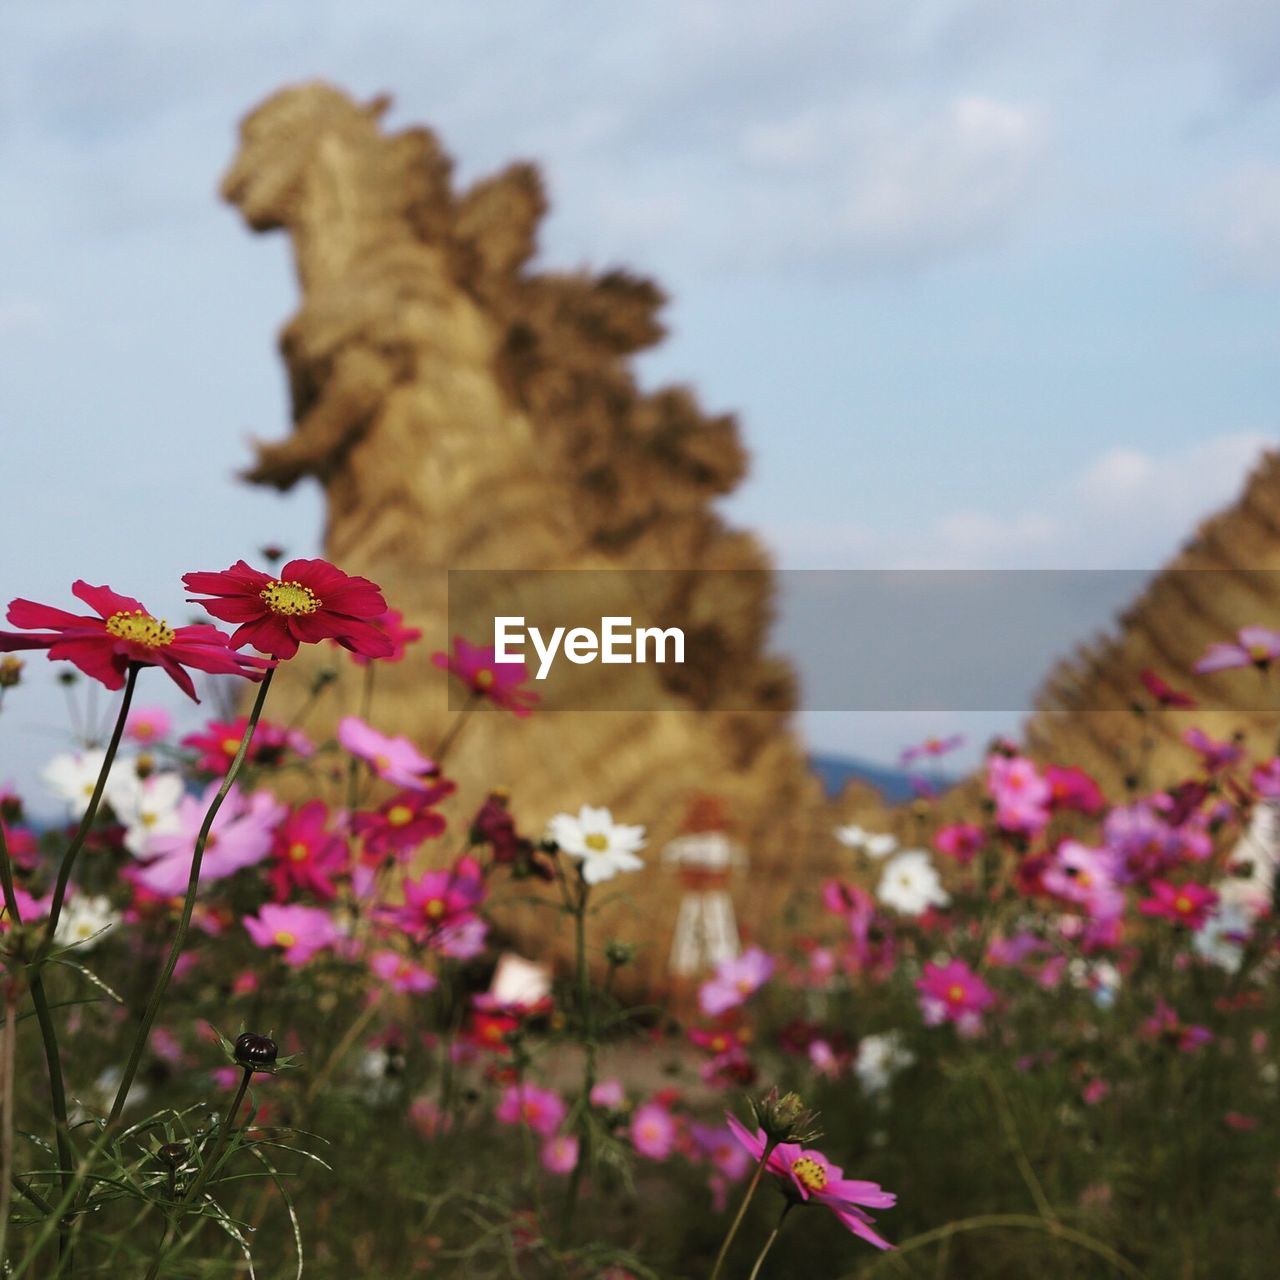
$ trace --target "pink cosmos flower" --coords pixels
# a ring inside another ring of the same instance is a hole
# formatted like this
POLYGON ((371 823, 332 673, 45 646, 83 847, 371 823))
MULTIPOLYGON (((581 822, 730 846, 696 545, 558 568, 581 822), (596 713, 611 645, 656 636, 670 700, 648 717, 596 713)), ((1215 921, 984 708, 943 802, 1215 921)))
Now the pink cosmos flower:
POLYGON ((1191 882, 1180 885, 1175 885, 1163 880, 1152 880, 1149 885, 1153 896, 1140 902, 1139 909, 1144 915, 1164 919, 1172 923, 1197 931, 1202 928, 1219 899, 1219 895, 1216 891, 1191 882))
MULTIPOLYGON (((274 829, 288 810, 265 790, 246 795, 233 783, 213 823, 205 849, 200 876, 200 884, 222 879, 241 869, 262 862, 271 852, 274 829)), ((196 840, 206 813, 221 783, 214 781, 198 796, 184 795, 177 808, 178 827, 174 832, 152 834, 145 851, 146 864, 131 871, 131 878, 151 892, 164 897, 178 896, 186 891, 196 840)))
POLYGON ((126 721, 125 730, 126 736, 142 745, 149 745, 168 736, 172 726, 172 718, 165 709, 158 707, 139 707, 131 712, 126 721))
MULTIPOLYGON (((383 614, 369 620, 385 634, 392 646, 391 652, 382 656, 380 660, 388 662, 400 662, 404 657, 408 645, 420 639, 423 633, 420 629, 404 626, 403 613, 394 609, 387 609, 383 614)), ((351 659, 357 666, 367 666, 371 659, 359 650, 352 650, 351 659)))
POLYGON ((996 823, 1005 830, 1030 835, 1036 834, 1047 825, 1052 794, 1049 783, 1041 776, 1032 762, 1020 756, 1011 757, 996 753, 987 759, 987 787, 996 804, 996 823))
POLYGON ((461 857, 451 869, 428 871, 417 879, 407 878, 403 883, 404 905, 394 910, 393 918, 397 924, 412 936, 424 940, 441 931, 454 928, 473 915, 485 895, 483 875, 478 863, 473 858, 461 857))
POLYGON ((539 700, 536 694, 522 687, 529 675, 524 662, 502 663, 496 662, 496 650, 492 647, 476 647, 459 636, 454 638, 452 656, 439 651, 431 659, 437 667, 449 671, 474 693, 490 700, 496 706, 510 711, 518 717, 528 716, 532 707, 539 700))
POLYGON ((1204 767, 1210 773, 1217 773, 1239 762, 1244 756, 1243 744, 1236 740, 1218 741, 1211 738, 1198 728, 1187 729, 1183 736, 1183 741, 1200 755, 1204 767))
POLYGON ((589 1096, 590 1104, 603 1110, 619 1110, 625 1105, 626 1097, 624 1088, 620 1081, 611 1078, 595 1083, 589 1096))
POLYGON ((262 664, 233 652, 226 635, 211 625, 171 626, 149 613, 137 600, 119 594, 105 586, 96 587, 77 579, 71 593, 94 610, 94 616, 78 615, 20 598, 11 601, 7 616, 10 623, 27 634, 0 631, 0 652, 47 648, 50 661, 66 660, 113 691, 123 687, 128 667, 133 664, 160 666, 193 701, 199 702, 187 667, 211 674, 239 675, 256 680, 262 677, 262 664))
POLYGON ((676 1120, 667 1108, 656 1102, 651 1102, 643 1105, 636 1110, 632 1118, 629 1131, 632 1145, 639 1154, 655 1161, 666 1160, 675 1148, 678 1131, 676 1120))
POLYGON ((372 953, 369 957, 369 967, 377 978, 397 993, 423 994, 432 990, 438 985, 435 977, 427 970, 402 954, 387 949, 372 953))
POLYGON ((960 1031, 972 1035, 980 1028, 982 1015, 995 1004, 995 992, 960 959, 952 959, 945 966, 926 962, 921 978, 915 984, 920 994, 921 1009, 926 1025, 935 1026, 947 1021, 955 1023, 960 1031))
POLYGON ((1205 655, 1196 663, 1193 669, 1198 675, 1236 668, 1253 666, 1265 671, 1275 659, 1280 656, 1280 633, 1260 626, 1242 628, 1238 633, 1236 643, 1212 643, 1205 655))
POLYGON ((1082 906, 1087 914, 1096 919, 1114 919, 1123 913, 1124 894, 1115 882, 1113 871, 1114 859, 1109 850, 1090 847, 1074 840, 1063 840, 1054 851, 1042 873, 1042 884, 1045 890, 1064 900, 1082 906))
POLYGON ((1251 785, 1259 796, 1269 799, 1280 798, 1280 755, 1255 767, 1250 776, 1251 785))
POLYGON ((567 1113, 567 1106, 557 1092, 526 1083, 521 1085, 509 1085, 504 1089, 495 1114, 498 1122, 509 1125, 525 1124, 536 1134, 545 1138, 551 1137, 559 1128, 567 1113))
MULTIPOLYGON (((248 725, 248 716, 241 716, 231 721, 210 720, 200 732, 186 735, 181 741, 180 746, 199 752, 196 767, 209 773, 223 775, 232 763, 248 725)), ((246 758, 247 763, 265 766, 280 764, 289 750, 304 759, 314 754, 314 747, 301 731, 260 719, 256 727, 246 758)))
POLYGON ((1145 1038, 1162 1040, 1177 1047, 1181 1052, 1192 1053, 1212 1041, 1214 1035, 1208 1028, 1195 1024, 1184 1024, 1174 1009, 1162 999, 1157 999, 1154 1013, 1141 1024, 1140 1031, 1145 1038))
POLYGON ((572 1172, 577 1165, 579 1149, 579 1139, 570 1135, 556 1135, 547 1139, 541 1149, 540 1162, 547 1171, 559 1175, 566 1175, 572 1172))
MULTIPOLYGON (((787 1198, 797 1203, 816 1203, 828 1207, 846 1228, 880 1250, 893 1247, 873 1230, 874 1221, 861 1206, 880 1209, 892 1208, 897 1197, 873 1182, 845 1178, 842 1170, 817 1150, 790 1143, 778 1143, 769 1154, 766 1169, 776 1179, 787 1198)), ((733 1115, 727 1115, 729 1130, 756 1162, 764 1158, 766 1139, 762 1129, 752 1135, 733 1115)))
POLYGON ((725 1178, 732 1182, 740 1181, 751 1169, 751 1159, 748 1153, 732 1134, 718 1127, 693 1123, 690 1127, 690 1137, 695 1150, 700 1154, 725 1178))
POLYGON ((257 916, 246 916, 243 921, 244 927, 258 946, 283 948, 285 963, 295 967, 303 965, 319 950, 333 946, 339 939, 339 934, 327 911, 320 908, 295 905, 264 904, 257 916))
POLYGON ((909 747, 902 751, 900 758, 901 765, 905 767, 921 759, 935 759, 960 747, 965 740, 963 735, 957 734, 944 738, 930 737, 918 744, 909 747))
POLYGON ((438 772, 436 764, 420 752, 408 738, 383 735, 356 716, 346 716, 339 721, 336 734, 339 745, 352 755, 368 763, 379 777, 400 789, 426 790, 435 779, 438 772))
POLYGON ((968 865, 985 843, 985 833, 980 826, 967 822, 958 822, 940 829, 934 839, 935 848, 940 852, 955 859, 962 866, 968 865))
POLYGON ((342 873, 347 866, 347 847, 344 839, 328 829, 329 810, 323 800, 313 799, 292 812, 276 829, 272 845, 273 863, 269 877, 276 899, 283 901, 295 889, 310 893, 325 901, 331 900, 337 892, 333 877, 342 873))
POLYGON ((742 1004, 759 990, 772 975, 775 967, 773 959, 759 947, 752 947, 741 955, 720 962, 713 977, 701 985, 698 994, 699 1006, 706 1016, 716 1017, 742 1004))
POLYGON ((352 821, 353 830, 362 836, 364 854, 374 862, 390 855, 407 856, 426 840, 441 835, 446 829, 446 820, 432 807, 455 791, 455 784, 450 781, 441 781, 426 789, 401 791, 386 801, 375 812, 356 814, 352 821))
POLYGON ((252 645, 261 652, 282 660, 294 657, 301 643, 315 643, 328 638, 368 658, 388 657, 395 649, 388 635, 374 622, 388 611, 380 589, 366 578, 348 575, 322 559, 295 559, 285 564, 276 577, 251 567, 241 559, 225 571, 187 573, 182 581, 193 594, 189 599, 220 620, 240 624, 230 639, 235 648, 252 645))

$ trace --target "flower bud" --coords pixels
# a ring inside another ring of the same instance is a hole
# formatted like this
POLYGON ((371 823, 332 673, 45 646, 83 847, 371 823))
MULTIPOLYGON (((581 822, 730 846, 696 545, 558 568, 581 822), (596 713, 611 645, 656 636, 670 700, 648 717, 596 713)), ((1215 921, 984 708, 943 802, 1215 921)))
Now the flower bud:
POLYGON ((820 1136, 820 1131, 814 1127, 817 1118, 816 1113, 807 1110, 798 1094, 791 1092, 781 1096, 774 1086, 763 1098, 751 1102, 751 1108, 757 1123, 771 1142, 807 1143, 820 1136))
POLYGON ((605 956, 608 963, 615 968, 621 968, 633 961, 636 954, 636 947, 632 944, 611 938, 605 945, 605 956))
POLYGON ((188 1153, 188 1144, 184 1142, 173 1142, 161 1146, 156 1153, 159 1160, 170 1168, 176 1169, 186 1160, 188 1153))
POLYGON ((22 660, 11 654, 7 654, 0 658, 0 688, 8 688, 17 686, 21 681, 21 674, 25 664, 22 660))
POLYGON ((237 1037, 234 1047, 234 1056, 237 1063, 252 1070, 269 1070, 276 1062, 278 1055, 278 1046, 276 1041, 267 1036, 246 1032, 237 1037))

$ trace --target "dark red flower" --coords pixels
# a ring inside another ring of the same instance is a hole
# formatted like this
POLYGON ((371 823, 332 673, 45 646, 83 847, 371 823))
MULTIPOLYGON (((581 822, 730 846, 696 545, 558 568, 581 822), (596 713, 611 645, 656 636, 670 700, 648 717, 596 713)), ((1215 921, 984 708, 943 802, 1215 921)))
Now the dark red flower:
POLYGON ((233 652, 226 635, 211 625, 171 626, 149 613, 137 600, 120 595, 106 586, 94 587, 79 579, 72 585, 72 593, 95 611, 96 616, 81 616, 23 599, 12 600, 7 615, 10 623, 33 634, 0 632, 0 651, 47 649, 50 660, 66 660, 110 689, 121 689, 130 664, 153 665, 163 668, 188 696, 199 702, 186 667, 213 674, 232 674, 261 679, 262 663, 233 652))
POLYGON ((1185 709, 1194 708, 1197 704, 1195 699, 1190 695, 1173 688, 1152 669, 1144 669, 1140 674, 1140 680, 1147 691, 1162 706, 1170 708, 1185 709))
POLYGON ((184 575, 183 582, 195 595, 189 598, 223 621, 240 624, 230 639, 234 648, 250 644, 262 652, 282 660, 295 656, 300 643, 315 643, 328 638, 367 658, 389 657, 394 651, 394 643, 375 621, 388 611, 380 589, 366 578, 350 576, 323 560, 296 559, 284 564, 277 578, 251 567, 242 559, 223 572, 197 572, 184 575))

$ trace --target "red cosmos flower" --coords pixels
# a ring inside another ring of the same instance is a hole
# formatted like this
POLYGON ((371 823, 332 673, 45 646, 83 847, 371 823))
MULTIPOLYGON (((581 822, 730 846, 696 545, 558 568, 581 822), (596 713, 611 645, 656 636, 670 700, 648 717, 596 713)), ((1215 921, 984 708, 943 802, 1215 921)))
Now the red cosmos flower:
POLYGON ((1069 809, 1089 815, 1098 814, 1105 806, 1105 799, 1100 788, 1091 775, 1078 766, 1045 765, 1044 776, 1050 787, 1050 806, 1058 810, 1069 809))
POLYGON ((251 644, 260 651, 282 660, 295 656, 299 644, 331 639, 348 649, 371 659, 391 656, 395 644, 375 621, 388 611, 380 589, 366 578, 350 576, 323 560, 295 559, 284 565, 276 578, 253 568, 241 559, 223 572, 197 572, 184 575, 183 582, 195 595, 189 598, 223 621, 240 624, 230 639, 234 648, 251 644))
POLYGON ((454 637, 453 656, 437 651, 431 660, 438 668, 447 670, 470 688, 473 693, 486 697, 497 706, 510 711, 518 717, 526 717, 539 698, 536 694, 521 687, 528 678, 527 668, 523 662, 496 662, 496 649, 473 646, 461 637, 454 637))
POLYGON ((433 807, 456 790, 452 781, 442 781, 424 790, 401 791, 385 802, 375 812, 356 814, 352 824, 355 831, 362 836, 366 860, 379 861, 388 854, 408 854, 426 840, 441 835, 446 828, 446 821, 433 807))
MULTIPOLYGON (((223 775, 235 757, 248 724, 248 716, 242 716, 232 721, 210 720, 202 731, 181 738, 181 746, 200 752, 196 767, 213 774, 223 775)), ((246 757, 247 762, 266 766, 280 764, 290 750, 301 757, 311 757, 314 753, 314 748, 303 732, 260 718, 246 757)))
POLYGON ((346 841, 327 829, 328 809, 323 800, 312 799, 296 810, 276 829, 272 849, 273 863, 269 876, 277 901, 285 901, 293 888, 311 892, 324 902, 337 896, 332 877, 345 870, 347 858, 346 841))
POLYGON ((186 666, 212 674, 231 674, 259 680, 263 674, 260 661, 234 653, 225 634, 209 625, 191 625, 172 628, 146 611, 138 601, 118 594, 106 586, 94 587, 79 579, 72 585, 72 593, 94 610, 97 616, 80 616, 24 599, 12 600, 7 615, 10 623, 34 634, 0 633, 0 652, 47 648, 50 660, 66 660, 110 689, 121 689, 130 664, 161 666, 188 696, 199 702, 186 666))

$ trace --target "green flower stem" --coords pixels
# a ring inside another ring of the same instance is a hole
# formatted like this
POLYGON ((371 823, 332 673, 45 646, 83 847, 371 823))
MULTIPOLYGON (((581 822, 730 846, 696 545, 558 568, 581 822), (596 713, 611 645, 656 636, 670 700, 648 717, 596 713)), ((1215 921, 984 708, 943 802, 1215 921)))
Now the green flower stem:
POLYGON ((51 948, 74 865, 97 815, 107 780, 117 752, 133 697, 140 665, 132 662, 128 669, 123 697, 114 728, 94 790, 84 815, 60 863, 42 943, 36 958, 36 964, 40 962, 51 948))
POLYGON ((772 1139, 766 1139, 766 1144, 736 1215, 723 1241, 709 1280, 717 1280, 720 1276, 731 1246, 740 1228, 759 1185, 769 1158, 776 1144, 772 1139))
POLYGON ((794 1205, 794 1201, 788 1201, 785 1205, 773 1230, 757 1258, 748 1280, 756 1280, 763 1264, 778 1236, 788 1213, 794 1205))
POLYGON ((596 1063, 596 1044, 586 947, 586 910, 590 887, 583 878, 577 901, 572 906, 575 923, 575 949, 581 1036, 584 1050, 583 1079, 579 1104, 579 1147, 567 1190, 561 1219, 559 1235, 561 1248, 568 1242, 583 1174, 591 1159, 590 1095, 595 1085, 596 1063))
POLYGON ((219 1130, 217 1139, 209 1156, 202 1160, 200 1169, 195 1179, 182 1196, 182 1203, 195 1203, 200 1193, 215 1169, 231 1135, 239 1110, 249 1086, 253 1071, 252 1067, 244 1067, 241 1081, 219 1130))
POLYGON ((466 722, 483 696, 479 691, 473 690, 465 704, 447 730, 437 748, 433 758, 437 766, 441 764, 460 733, 466 722))
POLYGON ((183 909, 170 950, 145 1010, 131 1049, 108 1120, 108 1129, 117 1125, 166 990, 184 946, 195 904, 203 856, 213 822, 245 759, 276 669, 272 667, 266 670, 239 746, 220 787, 205 816, 196 841, 183 909))
POLYGON ((11 978, 5 980, 4 1024, 0 1032, 0 1269, 5 1263, 13 1184, 14 1098, 16 1092, 15 1065, 17 999, 15 979, 11 978))

